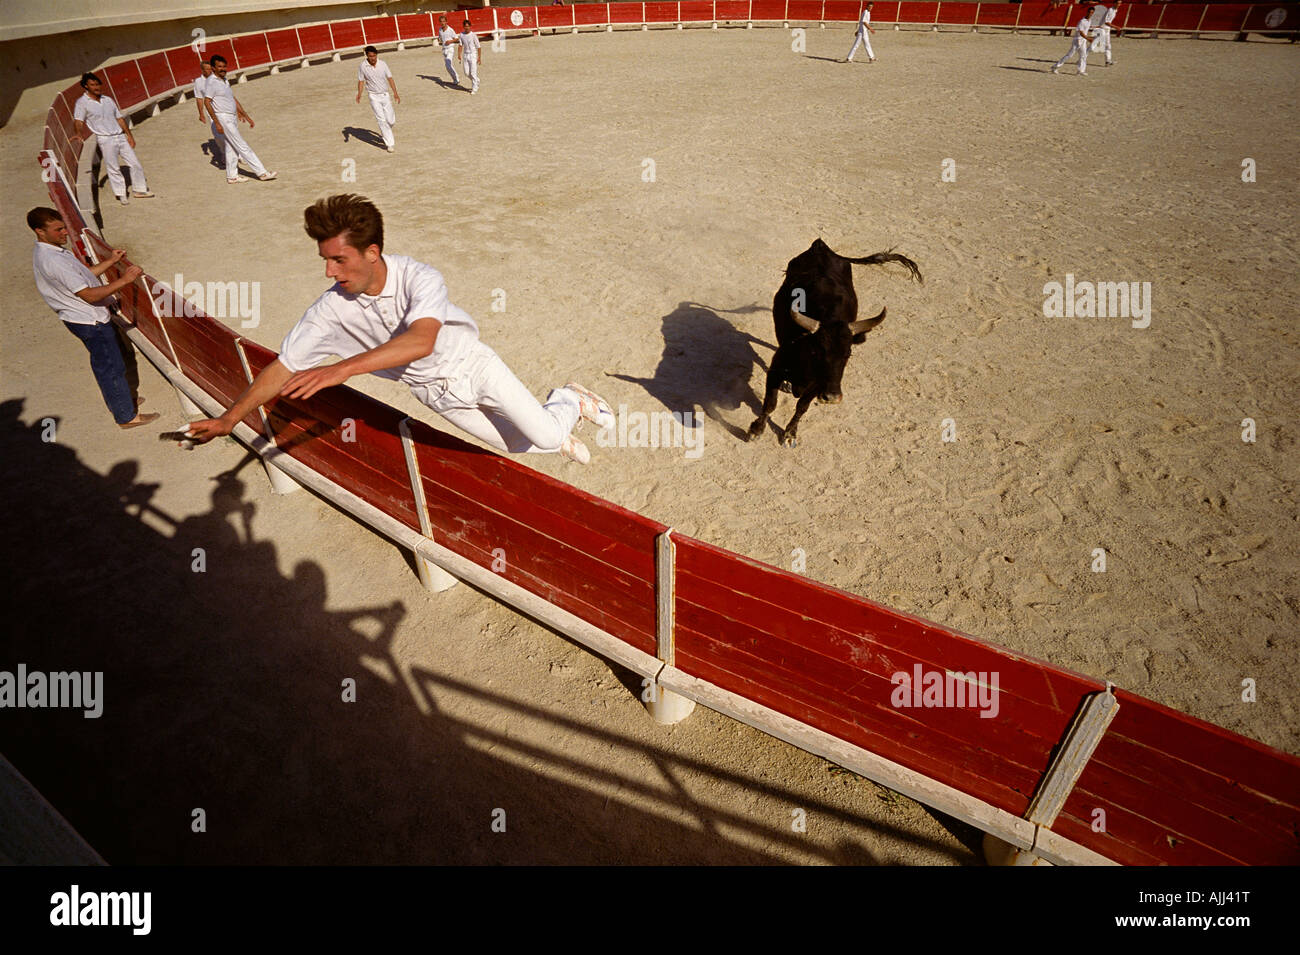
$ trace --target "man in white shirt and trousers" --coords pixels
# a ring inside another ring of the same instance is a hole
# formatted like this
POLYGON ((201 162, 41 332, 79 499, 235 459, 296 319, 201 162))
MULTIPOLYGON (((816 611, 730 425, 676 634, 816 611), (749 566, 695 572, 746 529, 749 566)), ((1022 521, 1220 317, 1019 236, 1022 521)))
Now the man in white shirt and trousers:
POLYGON ((121 345, 108 308, 102 303, 143 274, 137 265, 126 269, 118 280, 106 286, 99 277, 125 255, 120 249, 93 268, 87 266, 65 247, 69 233, 59 213, 48 206, 29 210, 26 219, 37 239, 33 254, 33 271, 38 292, 69 329, 83 344, 89 353, 91 368, 106 405, 119 426, 124 429, 137 427, 159 418, 159 413, 139 414, 128 380, 121 345))
POLYGON ((227 64, 225 58, 215 54, 210 60, 214 75, 204 81, 205 104, 212 118, 212 130, 220 145, 224 141, 226 176, 228 184, 238 184, 244 181, 239 175, 239 162, 242 158, 259 180, 268 181, 276 179, 276 172, 268 172, 257 156, 244 140, 238 128, 238 122, 242 119, 252 128, 256 125, 236 99, 226 78, 227 64))
POLYGON ((873 4, 869 2, 864 7, 857 29, 854 42, 845 62, 851 62, 860 45, 865 45, 869 57, 868 62, 870 63, 876 60, 867 34, 875 32, 870 26, 870 14, 873 4))
POLYGON ((459 77, 454 67, 453 54, 453 46, 459 42, 457 33, 449 26, 446 15, 440 15, 438 35, 442 50, 445 66, 454 84, 459 86, 459 77))
POLYGON ((451 303, 440 272, 409 257, 383 253, 383 220, 375 205, 357 195, 334 195, 305 209, 305 227, 326 263, 326 277, 336 281, 304 314, 283 340, 278 358, 266 367, 221 417, 190 423, 186 436, 201 443, 228 433, 253 410, 279 396, 303 399, 364 372, 406 383, 415 397, 453 424, 501 452, 558 453, 583 465, 591 460, 588 448, 571 434, 581 417, 603 428, 615 426, 615 417, 605 400, 574 383, 552 390, 545 405, 539 403, 493 350, 479 340, 477 326, 469 315, 451 303), (334 356, 343 359, 331 364, 319 364, 334 356))
POLYGON ((134 151, 135 140, 114 100, 102 94, 102 82, 95 74, 85 73, 80 84, 85 91, 74 105, 75 130, 86 140, 94 133, 102 158, 102 164, 115 197, 124 205, 130 203, 125 181, 120 166, 125 162, 131 170, 131 191, 136 198, 149 198, 155 196, 148 189, 144 171, 134 151))
POLYGON ((1109 7, 1101 7, 1104 14, 1102 21, 1096 28, 1096 37, 1092 45, 1092 52, 1103 52, 1105 56, 1105 62, 1107 66, 1113 65, 1111 45, 1112 24, 1117 17, 1119 0, 1111 0, 1109 7))
POLYGON ((378 122, 381 135, 388 152, 392 153, 396 150, 392 128, 396 121, 393 102, 400 103, 400 97, 397 92, 394 79, 387 64, 378 59, 378 49, 373 46, 365 46, 365 61, 358 66, 358 88, 356 102, 360 103, 363 90, 368 93, 371 108, 378 122))
POLYGON ((471 31, 471 23, 469 19, 465 19, 463 25, 463 31, 459 38, 462 60, 463 64, 472 84, 470 92, 474 94, 478 91, 479 83, 478 68, 479 64, 481 43, 477 35, 471 31))
POLYGON ((1077 53, 1078 57, 1078 75, 1085 76, 1086 72, 1088 46, 1093 37, 1088 28, 1091 24, 1091 19, 1095 6, 1089 6, 1072 33, 1072 43, 1066 54, 1062 56, 1049 71, 1054 74, 1059 73, 1059 69, 1069 58, 1077 53))

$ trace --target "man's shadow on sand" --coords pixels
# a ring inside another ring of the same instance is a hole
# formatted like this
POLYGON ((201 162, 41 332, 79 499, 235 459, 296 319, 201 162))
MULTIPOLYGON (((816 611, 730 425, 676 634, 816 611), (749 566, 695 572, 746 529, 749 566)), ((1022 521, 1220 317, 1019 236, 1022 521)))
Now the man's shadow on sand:
POLYGON ((346 144, 352 138, 385 151, 387 147, 379 133, 373 130, 352 126, 345 126, 342 130, 343 139, 346 144))
MULTIPOLYGON (((640 385, 669 410, 676 413, 693 412, 697 406, 737 439, 744 439, 745 431, 730 424, 723 416, 723 412, 735 411, 746 403, 757 416, 762 404, 749 384, 755 362, 766 372, 767 366, 753 346, 760 345, 775 350, 775 345, 735 328, 723 315, 744 315, 767 312, 768 308, 757 304, 730 310, 715 309, 693 302, 683 302, 662 319, 663 353, 653 376, 645 378, 607 372, 607 376, 640 385)), ((683 421, 696 420, 693 414, 683 421)))
POLYGON ((208 157, 210 165, 224 171, 225 167, 225 155, 224 150, 219 144, 214 136, 201 144, 201 152, 208 157))
POLYGON ((469 92, 466 88, 456 83, 453 83, 441 77, 427 74, 417 74, 417 78, 434 82, 444 89, 463 92, 469 92))

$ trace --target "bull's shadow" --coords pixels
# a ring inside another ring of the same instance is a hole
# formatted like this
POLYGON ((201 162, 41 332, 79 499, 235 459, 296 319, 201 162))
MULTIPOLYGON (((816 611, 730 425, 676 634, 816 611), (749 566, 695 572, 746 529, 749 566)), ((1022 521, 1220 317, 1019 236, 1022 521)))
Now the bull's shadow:
POLYGON ((643 386, 650 395, 672 412, 693 412, 697 407, 735 437, 744 440, 745 431, 728 423, 723 414, 747 404, 756 415, 762 406, 749 384, 755 362, 766 372, 766 364, 753 346, 761 345, 774 350, 774 345, 736 328, 723 315, 743 315, 768 312, 768 307, 756 304, 735 309, 715 309, 693 302, 683 302, 662 319, 663 353, 653 376, 648 378, 607 372, 607 376, 643 386))

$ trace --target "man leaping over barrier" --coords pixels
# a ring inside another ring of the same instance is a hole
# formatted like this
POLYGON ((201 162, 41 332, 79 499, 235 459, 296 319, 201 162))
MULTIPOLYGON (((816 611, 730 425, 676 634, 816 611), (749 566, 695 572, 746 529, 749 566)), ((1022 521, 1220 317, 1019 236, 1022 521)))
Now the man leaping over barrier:
POLYGON ((468 314, 451 303, 440 272, 408 257, 383 253, 383 219, 374 204, 357 195, 334 195, 305 209, 305 230, 315 241, 334 285, 311 306, 284 339, 278 359, 266 367, 222 416, 190 423, 186 435, 201 443, 228 433, 254 409, 280 395, 300 400, 366 372, 406 383, 417 398, 453 424, 496 449, 512 453, 556 452, 585 465, 590 459, 589 450, 571 434, 580 417, 604 428, 616 422, 606 401, 574 383, 552 390, 545 405, 539 403, 493 350, 479 340, 477 325, 468 314), (331 355, 343 360, 320 366, 331 355))

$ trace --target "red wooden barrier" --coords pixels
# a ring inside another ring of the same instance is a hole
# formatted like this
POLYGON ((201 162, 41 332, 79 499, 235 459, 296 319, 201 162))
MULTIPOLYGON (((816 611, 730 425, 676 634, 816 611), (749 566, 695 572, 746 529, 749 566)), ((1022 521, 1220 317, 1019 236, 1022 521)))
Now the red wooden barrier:
POLYGON ((896 22, 914 24, 935 24, 939 12, 940 4, 933 2, 900 2, 896 22))
POLYGON ((572 28, 574 24, 574 7, 569 5, 562 6, 536 7, 536 17, 538 26, 544 28, 572 28))
POLYGON ((432 38, 436 31, 432 13, 423 13, 421 14, 401 14, 396 17, 399 37, 402 41, 423 40, 432 38))
POLYGON ((824 0, 822 18, 824 22, 857 22, 860 17, 862 4, 854 0, 824 0))
POLYGON ((900 4, 896 2, 876 2, 873 8, 872 17, 872 23, 897 23, 900 4))
POLYGON ((645 17, 647 22, 666 24, 676 23, 678 19, 678 4, 674 2, 646 2, 645 7, 645 17))
POLYGON ((608 4, 574 4, 572 10, 576 25, 589 25, 604 24, 608 22, 608 4))
POLYGON ((800 577, 737 556, 693 539, 677 538, 677 667, 937 779, 1018 815, 1022 813, 1083 695, 1103 689, 1099 682, 1041 664, 800 577), (999 681, 997 717, 983 719, 975 708, 894 706, 894 673, 912 674, 918 663, 925 672, 977 672, 999 681))
POLYGON ((364 32, 360 19, 330 23, 330 28, 332 40, 332 50, 337 51, 344 51, 365 46, 364 32))
POLYGON ((1253 6, 1245 20, 1245 27, 1249 32, 1268 33, 1280 30, 1294 32, 1300 29, 1300 6, 1293 4, 1285 6, 1269 3, 1253 6))
POLYGON ((435 540, 451 550, 497 572, 535 594, 650 654, 655 648, 654 538, 666 528, 662 525, 524 467, 511 460, 478 449, 417 421, 411 427, 435 540))
MULTIPOLYGON (((1049 28, 1062 29, 1068 23, 1077 23, 1078 18, 1070 19, 1071 9, 1067 7, 1050 8, 1046 3, 1034 2, 1021 5, 1019 27, 1049 28)), ((1126 3, 1125 7, 1131 6, 1126 3)))
POLYGON ((1021 8, 1021 4, 997 3, 980 3, 976 20, 977 25, 1002 26, 1015 26, 1021 8))
POLYGON ((607 5, 608 13, 608 22, 616 24, 638 24, 642 22, 642 4, 638 2, 612 2, 607 5))
MULTIPOLYGON (((1128 4, 1121 7, 1127 6, 1127 18, 1124 24, 1125 30, 1149 30, 1154 28, 1160 19, 1166 4, 1154 5, 1142 5, 1128 4)), ((1079 17, 1076 17, 1069 22, 1077 23, 1079 17)))
POLYGON ((496 8, 496 20, 498 28, 503 32, 526 30, 531 31, 537 29, 538 24, 535 7, 518 7, 504 8, 496 8), (519 22, 515 23, 515 16, 517 12, 519 22))
POLYGON ((1120 862, 1132 864, 1300 864, 1300 760, 1132 694, 1118 690, 1119 712, 1079 781, 1054 830, 1120 862), (1097 808, 1105 810, 1105 832, 1092 832, 1097 808))
POLYGON ((257 33, 234 38, 233 45, 240 69, 249 69, 269 63, 273 60, 265 33, 257 33))
MULTIPOLYGON (((202 57, 210 61, 212 57, 219 55, 225 58, 230 73, 236 73, 240 67, 234 47, 233 41, 229 39, 215 40, 206 42, 202 57)), ((199 75, 196 56, 195 66, 191 75, 195 76, 199 75)), ((189 50, 190 54, 194 56, 193 51, 189 50)))
POLYGON ((118 105, 119 109, 125 114, 130 112, 131 108, 148 98, 140 72, 134 60, 107 67, 100 71, 101 76, 110 88, 109 94, 118 105))
POLYGON ((396 43, 399 39, 397 22, 395 18, 390 16, 381 16, 362 19, 362 26, 366 44, 375 45, 386 43, 396 43))
POLYGON ((201 57, 189 47, 180 47, 165 51, 164 55, 167 61, 169 69, 179 85, 192 85, 194 79, 201 75, 201 57))
POLYGON ((1189 31, 1196 31, 1205 10, 1204 5, 1181 4, 1166 4, 1163 17, 1159 24, 1161 29, 1189 31))
POLYGON ((481 37, 492 33, 493 27, 493 10, 489 8, 481 8, 467 11, 457 11, 453 14, 449 14, 449 22, 459 34, 463 28, 463 21, 468 18, 471 23, 471 31, 481 37))
POLYGON ((714 19, 718 21, 735 22, 747 22, 749 13, 749 0, 716 0, 715 4, 714 19))
POLYGON ((822 16, 823 0, 789 0, 787 14, 791 21, 806 21, 819 22, 822 16))
POLYGON ((283 62, 301 58, 302 54, 297 31, 293 28, 283 28, 266 33, 269 54, 272 62, 283 62))
POLYGON ((184 78, 178 79, 173 76, 165 53, 159 52, 142 57, 136 61, 143 79, 146 93, 149 98, 159 97, 171 92, 175 87, 184 85, 190 81, 184 78))
POLYGON ((320 24, 296 28, 302 56, 308 57, 332 51, 334 48, 330 24, 320 24))
POLYGON ((753 0, 750 13, 752 20, 766 22, 785 20, 785 0, 753 0))
POLYGON ((938 24, 968 26, 976 23, 980 4, 972 2, 949 2, 937 4, 937 20, 938 24))
POLYGON ((1210 4, 1205 7, 1205 16, 1199 28, 1204 32, 1238 32, 1245 21, 1247 13, 1251 8, 1251 4, 1210 4))

